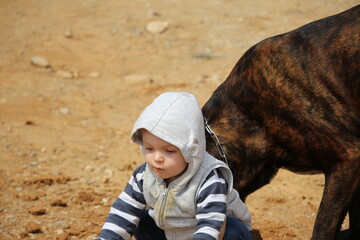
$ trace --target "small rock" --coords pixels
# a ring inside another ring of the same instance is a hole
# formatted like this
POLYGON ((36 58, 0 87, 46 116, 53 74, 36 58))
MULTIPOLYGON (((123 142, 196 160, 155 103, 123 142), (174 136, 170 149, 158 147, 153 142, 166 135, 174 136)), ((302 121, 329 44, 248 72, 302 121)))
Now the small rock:
POLYGON ((26 231, 22 232, 19 234, 19 235, 21 239, 27 238, 26 237, 30 234, 26 231))
POLYGON ((31 208, 28 210, 30 214, 35 215, 44 215, 46 213, 46 209, 41 207, 34 207, 32 208, 31 208))
POLYGON ((106 157, 106 154, 104 152, 100 151, 99 153, 98 151, 98 157, 106 157))
POLYGON ((151 8, 148 12, 148 15, 151 17, 158 17, 162 15, 158 12, 152 9, 151 8))
POLYGON ((64 36, 67 38, 72 38, 73 36, 73 32, 72 34, 71 30, 67 29, 66 31, 65 29, 64 36))
POLYGON ((65 229, 69 228, 69 224, 68 226, 67 222, 62 221, 59 221, 55 222, 56 226, 59 226, 65 229))
POLYGON ((98 78, 100 75, 100 73, 98 72, 92 72, 88 74, 89 77, 94 78, 98 78))
POLYGON ((60 199, 54 199, 56 200, 52 200, 50 204, 52 205, 50 206, 54 206, 67 207, 67 203, 66 203, 60 199))
POLYGON ((84 170, 91 172, 95 170, 94 169, 93 166, 89 165, 86 165, 84 168, 84 170))
POLYGON ((66 78, 70 79, 74 77, 73 73, 69 71, 65 70, 58 70, 56 73, 59 77, 66 78))
POLYGON ((55 71, 52 66, 46 66, 45 69, 46 72, 55 72, 55 71))
POLYGON ((143 33, 143 31, 138 29, 135 29, 131 30, 130 34, 133 36, 141 36, 143 33))
POLYGON ((132 170, 132 164, 130 163, 127 164, 118 166, 118 169, 119 171, 132 170))
POLYGON ((24 200, 31 201, 35 201, 39 199, 38 195, 34 193, 29 193, 29 194, 24 196, 24 200))
POLYGON ((69 234, 65 232, 64 232, 60 234, 55 238, 58 240, 68 240, 69 238, 69 234))
POLYGON ((15 217, 17 216, 11 215, 6 215, 6 220, 9 222, 14 223, 18 221, 19 220, 15 217))
POLYGON ((62 115, 68 115, 70 113, 70 109, 68 108, 64 108, 66 107, 59 109, 59 113, 62 115))
POLYGON ((128 75, 124 77, 124 81, 134 83, 143 83, 150 82, 153 80, 150 77, 145 75, 131 74, 132 75, 128 75))
POLYGON ((25 125, 35 125, 34 121, 30 120, 26 120, 25 123, 25 125))
POLYGON ((215 74, 213 75, 212 75, 210 79, 211 79, 212 82, 216 83, 220 83, 222 81, 219 75, 215 74))
POLYGON ((82 234, 80 233, 82 233, 86 230, 75 228, 73 228, 69 230, 69 234, 72 236, 78 236, 82 234))
POLYGON ((37 166, 38 164, 39 163, 35 161, 31 161, 30 164, 32 166, 37 166))
POLYGON ((92 240, 98 237, 96 236, 98 235, 95 234, 87 236, 88 237, 84 240, 92 240))
POLYGON ((113 172, 112 170, 108 168, 104 168, 105 169, 102 169, 103 174, 104 172, 104 176, 102 180, 103 183, 107 183, 111 181, 113 177, 113 172))
POLYGON ((50 66, 50 65, 47 59, 41 56, 33 56, 31 59, 31 63, 36 66, 42 67, 46 67, 50 66))
POLYGON ((11 133, 13 130, 12 126, 8 126, 6 130, 7 132, 11 133))
POLYGON ((244 22, 245 18, 244 17, 240 17, 236 20, 238 20, 238 22, 244 22))
POLYGON ((38 161, 43 163, 48 161, 45 159, 47 158, 39 158, 38 161))
POLYGON ((156 34, 162 33, 166 31, 169 25, 168 22, 164 21, 151 21, 153 22, 149 22, 146 26, 146 30, 151 33, 158 33, 156 34))
POLYGON ((27 232, 30 233, 40 233, 41 231, 41 226, 38 224, 32 221, 31 221, 27 223, 26 228, 27 232))

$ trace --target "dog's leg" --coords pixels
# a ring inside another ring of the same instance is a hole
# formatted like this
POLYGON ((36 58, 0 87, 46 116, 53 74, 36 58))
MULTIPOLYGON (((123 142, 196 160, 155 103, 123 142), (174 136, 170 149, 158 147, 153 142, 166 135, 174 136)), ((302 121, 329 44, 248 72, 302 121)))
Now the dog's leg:
POLYGON ((355 161, 349 161, 340 163, 331 173, 325 175, 325 184, 323 196, 321 202, 316 219, 313 233, 312 240, 330 240, 334 239, 339 231, 355 191, 354 182, 358 177, 358 169, 352 168, 352 162, 359 161, 355 159, 355 161))
POLYGON ((360 239, 360 186, 358 186, 358 188, 353 198, 349 209, 350 229, 351 239, 355 240, 356 239, 360 239))

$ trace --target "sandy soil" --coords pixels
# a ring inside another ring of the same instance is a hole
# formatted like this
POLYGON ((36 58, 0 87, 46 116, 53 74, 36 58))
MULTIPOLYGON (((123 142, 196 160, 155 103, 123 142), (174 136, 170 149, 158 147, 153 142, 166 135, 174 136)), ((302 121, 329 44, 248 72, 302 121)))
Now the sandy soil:
MULTIPOLYGON (((143 162, 138 147, 130 142, 129 134, 135 120, 146 105, 159 94, 165 91, 186 91, 194 93, 202 106, 216 88, 227 76, 238 59, 250 46, 267 37, 288 31, 314 20, 340 12, 357 4, 359 0, 280 0, 276 1, 262 0, 247 1, 243 0, 109 0, 105 1, 85 0, 38 1, 34 0, 0 0, 0 233, 0 239, 91 239, 98 234, 112 203, 125 185, 134 168, 143 162), (153 21, 161 21, 158 25, 147 26, 153 21)), ((246 202, 252 213, 254 225, 264 239, 308 239, 311 235, 312 227, 323 188, 323 175, 307 176, 281 171, 273 182, 250 196, 246 202)))

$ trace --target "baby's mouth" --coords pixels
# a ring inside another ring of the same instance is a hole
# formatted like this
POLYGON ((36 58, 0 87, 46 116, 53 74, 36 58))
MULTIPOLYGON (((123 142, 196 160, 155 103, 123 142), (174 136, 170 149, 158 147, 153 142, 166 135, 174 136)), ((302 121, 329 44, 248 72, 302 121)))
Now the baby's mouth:
POLYGON ((158 172, 164 170, 161 168, 153 166, 153 169, 158 172))

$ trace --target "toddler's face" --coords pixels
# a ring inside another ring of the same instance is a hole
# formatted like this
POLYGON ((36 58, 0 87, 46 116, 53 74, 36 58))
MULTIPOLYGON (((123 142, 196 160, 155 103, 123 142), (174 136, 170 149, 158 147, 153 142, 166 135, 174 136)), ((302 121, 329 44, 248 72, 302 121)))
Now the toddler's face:
POLYGON ((156 175, 160 178, 164 179, 166 182, 168 184, 179 176, 185 171, 187 167, 187 163, 183 157, 179 148, 157 137, 146 130, 142 130, 143 142, 144 147, 145 159, 148 164, 156 175))

